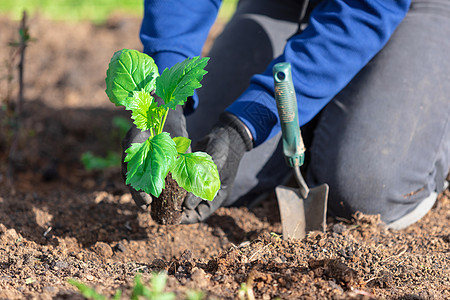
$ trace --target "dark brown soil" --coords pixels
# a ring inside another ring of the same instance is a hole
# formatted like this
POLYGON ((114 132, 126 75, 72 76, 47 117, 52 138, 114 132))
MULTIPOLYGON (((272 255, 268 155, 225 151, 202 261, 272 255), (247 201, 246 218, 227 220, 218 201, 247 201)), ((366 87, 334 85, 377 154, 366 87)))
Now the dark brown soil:
MULTIPOLYGON (((26 100, 15 162, 15 181, 9 184, 5 176, 10 132, 4 130, 5 116, 1 114, 0 149, 0 299, 65 299, 82 298, 66 280, 73 278, 95 287, 98 292, 112 297, 116 289, 122 289, 125 296, 130 296, 135 274, 139 271, 146 282, 154 271, 165 270, 169 273, 167 290, 176 293, 178 299, 184 299, 188 290, 202 290, 208 299, 301 299, 450 299, 450 190, 441 194, 435 206, 422 220, 405 230, 391 231, 381 225, 377 216, 355 215, 352 220, 329 220, 326 233, 312 232, 304 240, 283 241, 280 237, 281 228, 276 199, 272 196, 251 211, 245 208, 221 208, 205 223, 189 225, 158 225, 147 212, 138 210, 123 182, 119 167, 100 171, 85 171, 79 160, 82 153, 88 151, 104 156, 110 151, 120 152, 120 136, 111 121, 116 116, 129 117, 127 112, 114 107, 106 98, 104 79, 109 59, 115 51, 125 47, 141 49, 138 38, 139 20, 116 16, 103 25, 56 23, 33 17, 30 22, 31 35, 37 39, 28 48, 25 68, 26 100)), ((8 42, 18 23, 0 17, 0 63, 8 59, 8 42)), ((0 68, 0 98, 5 94, 5 68, 0 68)))
POLYGON ((152 218, 156 223, 164 225, 173 225, 180 224, 181 220, 182 208, 182 204, 187 194, 186 190, 180 187, 175 180, 174 180, 169 172, 168 176, 165 179, 165 187, 159 197, 153 200, 151 205, 151 209, 150 213, 152 218))

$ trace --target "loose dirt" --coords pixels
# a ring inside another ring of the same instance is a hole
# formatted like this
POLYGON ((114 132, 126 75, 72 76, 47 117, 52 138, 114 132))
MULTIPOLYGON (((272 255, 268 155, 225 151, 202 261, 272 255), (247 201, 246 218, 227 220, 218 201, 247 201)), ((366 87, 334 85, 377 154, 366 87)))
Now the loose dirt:
MULTIPOLYGON (((73 278, 96 288, 98 292, 112 297, 116 289, 122 289, 125 297, 130 295, 135 274, 141 271, 143 280, 148 281, 153 272, 164 270, 169 273, 166 291, 174 291, 179 299, 184 299, 188 290, 202 290, 208 299, 246 299, 253 294, 256 299, 450 299, 450 190, 441 194, 435 206, 422 220, 405 230, 394 231, 384 228, 377 217, 357 214, 350 220, 330 220, 326 233, 312 232, 302 241, 284 241, 280 238, 281 228, 277 205, 273 194, 256 209, 236 208, 220 208, 206 223, 172 226, 155 224, 148 212, 138 210, 123 182, 119 167, 98 171, 86 171, 80 162, 80 155, 87 150, 104 157, 110 150, 120 154, 120 136, 112 121, 117 116, 128 117, 128 113, 112 106, 104 93, 107 64, 114 51, 124 48, 142 49, 138 40, 139 20, 117 16, 100 25, 51 22, 38 17, 30 18, 30 32, 35 39, 27 50, 25 70, 26 99, 15 163, 15 180, 11 185, 5 176, 10 132, 5 131, 5 116, 1 114, 0 156, 0 299, 67 299, 82 298, 66 280, 73 278)), ((0 17, 0 63, 0 97, 6 95, 6 61, 10 61, 8 44, 19 23, 0 17)), ((220 25, 212 33, 220 31, 220 25)))

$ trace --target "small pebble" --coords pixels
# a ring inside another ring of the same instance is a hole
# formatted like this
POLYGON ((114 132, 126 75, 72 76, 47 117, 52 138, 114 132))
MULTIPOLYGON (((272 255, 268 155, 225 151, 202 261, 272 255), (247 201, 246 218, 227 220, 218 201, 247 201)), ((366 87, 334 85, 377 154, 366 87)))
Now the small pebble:
POLYGON ((6 230, 5 235, 6 238, 11 241, 15 241, 19 239, 19 236, 15 229, 11 228, 11 229, 6 230))
POLYGON ((54 265, 53 269, 57 270, 61 269, 65 269, 69 267, 69 264, 67 262, 61 261, 57 261, 54 265))
POLYGON ((336 289, 340 291, 342 294, 344 291, 341 286, 334 282, 335 281, 329 280, 328 282, 330 286, 332 289, 336 289))
POLYGON ((160 269, 165 269, 166 265, 166 263, 161 259, 157 258, 152 261, 152 267, 160 269))
POLYGON ((191 280, 200 288, 203 288, 208 286, 209 285, 209 281, 206 276, 206 274, 204 270, 199 268, 196 268, 193 272, 191 276, 191 280))
POLYGON ((244 248, 250 245, 252 243, 249 241, 245 241, 243 242, 240 244, 239 244, 238 248, 244 248))
POLYGON ((51 286, 47 286, 43 288, 43 291, 46 293, 52 293, 50 294, 56 293, 57 289, 55 287, 51 286))
POLYGON ((113 251, 111 247, 107 244, 103 242, 97 242, 93 247, 93 251, 99 255, 105 258, 109 258, 113 255, 113 251))
POLYGON ((122 253, 126 251, 126 247, 122 244, 124 243, 119 242, 114 248, 115 251, 122 252, 122 253))
POLYGON ((274 260, 275 263, 279 264, 283 263, 282 259, 280 257, 276 257, 274 260))
POLYGON ((340 223, 337 223, 333 225, 332 231, 336 233, 341 234, 347 230, 346 226, 340 223))
POLYGON ((94 280, 94 276, 93 276, 89 274, 87 276, 86 274, 86 279, 90 281, 94 280))

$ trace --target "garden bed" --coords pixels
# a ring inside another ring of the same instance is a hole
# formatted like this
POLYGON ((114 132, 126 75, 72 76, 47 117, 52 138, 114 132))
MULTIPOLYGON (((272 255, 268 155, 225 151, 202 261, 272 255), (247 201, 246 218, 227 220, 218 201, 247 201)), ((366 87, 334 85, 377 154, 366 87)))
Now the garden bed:
MULTIPOLYGON (((119 166, 99 171, 86 171, 80 161, 81 154, 87 151, 105 157, 110 150, 120 153, 120 136, 112 121, 116 116, 128 117, 128 113, 113 107, 106 97, 104 79, 109 60, 114 51, 124 48, 142 49, 138 40, 139 20, 115 16, 103 25, 53 22, 33 16, 29 24, 33 41, 27 50, 25 70, 25 104, 15 164, 15 179, 12 184, 6 179, 7 135, 2 126, 0 155, 0 299, 38 298, 45 299, 82 297, 66 280, 73 278, 96 288, 98 292, 111 296, 120 288, 129 297, 137 271, 146 282, 153 272, 164 270, 168 273, 167 291, 173 291, 182 300, 188 290, 200 290, 210 299, 235 299, 253 293, 256 299, 331 299, 441 299, 450 298, 450 190, 441 194, 435 206, 420 222, 403 231, 391 231, 382 227, 377 216, 356 215, 352 220, 330 220, 326 234, 313 232, 303 241, 284 241, 280 239, 281 228, 276 201, 273 194, 256 209, 236 208, 221 208, 205 223, 189 225, 165 226, 156 224, 147 212, 139 211, 123 183, 119 166)), ((8 59, 7 43, 19 24, 2 17, 0 25, 2 29, 0 58, 2 62, 8 59)), ((5 72, 0 75, 0 96, 5 92, 5 72)))

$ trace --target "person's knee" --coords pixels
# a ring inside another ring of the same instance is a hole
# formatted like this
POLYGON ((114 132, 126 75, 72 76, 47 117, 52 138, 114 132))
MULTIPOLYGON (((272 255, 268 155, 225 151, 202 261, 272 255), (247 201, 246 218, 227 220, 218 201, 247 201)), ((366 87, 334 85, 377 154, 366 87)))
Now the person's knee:
MULTIPOLYGON (((358 154, 354 152, 350 154, 342 156, 335 160, 325 163, 328 167, 320 169, 320 165, 311 166, 310 178, 317 183, 328 183, 330 187, 329 206, 330 212, 335 215, 348 218, 357 211, 367 214, 379 214, 382 220, 387 224, 398 221, 416 208, 434 192, 433 182, 426 176, 414 176, 414 172, 406 170, 402 164, 394 161, 382 161, 367 158, 365 153, 358 154)), ((418 216, 412 223, 421 218, 427 212, 425 211, 422 216, 418 216)))

